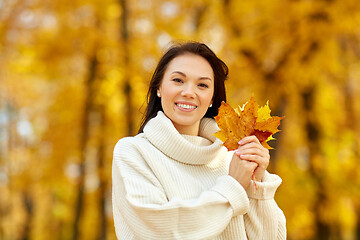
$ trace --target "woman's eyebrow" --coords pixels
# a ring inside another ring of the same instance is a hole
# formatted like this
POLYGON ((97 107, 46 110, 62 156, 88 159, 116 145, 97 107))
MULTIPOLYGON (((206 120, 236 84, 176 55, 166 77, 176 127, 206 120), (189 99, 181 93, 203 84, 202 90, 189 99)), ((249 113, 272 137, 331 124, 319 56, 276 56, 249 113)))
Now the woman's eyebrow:
POLYGON ((181 75, 185 77, 186 77, 186 74, 180 71, 176 71, 172 72, 172 74, 176 74, 176 73, 181 75))
MULTIPOLYGON (((180 71, 175 71, 170 74, 179 74, 185 77, 186 77, 186 74, 180 71)), ((198 78, 201 80, 208 80, 212 81, 212 78, 211 77, 207 77, 206 76, 198 78)))
POLYGON ((201 77, 198 79, 203 80, 207 80, 212 81, 212 78, 208 77, 201 77))

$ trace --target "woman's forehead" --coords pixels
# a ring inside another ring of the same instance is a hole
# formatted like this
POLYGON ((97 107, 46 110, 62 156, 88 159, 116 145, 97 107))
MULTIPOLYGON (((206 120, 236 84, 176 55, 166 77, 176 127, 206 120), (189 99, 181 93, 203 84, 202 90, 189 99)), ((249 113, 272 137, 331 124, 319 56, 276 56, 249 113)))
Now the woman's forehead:
POLYGON ((171 61, 170 62, 166 70, 167 75, 168 74, 177 73, 182 73, 186 75, 189 74, 199 75, 200 77, 204 77, 213 78, 214 73, 212 68, 210 64, 206 59, 201 56, 193 54, 185 54, 176 57, 171 61))

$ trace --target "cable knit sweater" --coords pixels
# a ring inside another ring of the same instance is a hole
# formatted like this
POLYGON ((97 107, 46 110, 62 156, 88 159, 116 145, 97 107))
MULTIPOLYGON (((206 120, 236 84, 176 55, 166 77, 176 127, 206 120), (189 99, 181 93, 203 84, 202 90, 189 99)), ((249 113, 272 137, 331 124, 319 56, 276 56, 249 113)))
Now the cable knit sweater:
POLYGON ((228 169, 233 152, 228 152, 225 147, 221 146, 222 142, 214 137, 213 133, 219 130, 214 119, 205 118, 201 120, 199 132, 199 136, 181 135, 175 128, 170 120, 161 111, 145 125, 144 132, 134 137, 123 138, 115 145, 113 164, 113 187, 112 198, 114 222, 117 238, 125 240, 138 239, 167 239, 187 239, 191 240, 206 239, 230 240, 253 239, 267 239, 271 240, 280 239, 286 239, 285 216, 274 200, 274 194, 281 181, 279 176, 266 172, 263 181, 258 183, 258 189, 254 193, 253 184, 246 191, 235 179, 228 175, 228 169))

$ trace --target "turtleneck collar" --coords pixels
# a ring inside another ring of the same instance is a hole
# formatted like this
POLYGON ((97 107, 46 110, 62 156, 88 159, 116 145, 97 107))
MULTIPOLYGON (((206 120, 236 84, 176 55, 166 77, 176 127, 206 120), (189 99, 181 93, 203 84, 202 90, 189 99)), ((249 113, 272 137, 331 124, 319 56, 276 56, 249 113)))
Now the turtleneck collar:
POLYGON ((206 164, 213 160, 220 152, 224 151, 224 147, 221 147, 222 142, 213 135, 219 129, 214 119, 208 118, 203 118, 200 123, 199 132, 199 136, 208 140, 209 140, 208 144, 199 143, 198 137, 194 136, 185 136, 185 137, 178 132, 169 118, 167 118, 163 112, 159 111, 156 116, 149 121, 144 128, 144 135, 152 144, 167 156, 173 159, 183 163, 195 165, 201 165, 206 164))

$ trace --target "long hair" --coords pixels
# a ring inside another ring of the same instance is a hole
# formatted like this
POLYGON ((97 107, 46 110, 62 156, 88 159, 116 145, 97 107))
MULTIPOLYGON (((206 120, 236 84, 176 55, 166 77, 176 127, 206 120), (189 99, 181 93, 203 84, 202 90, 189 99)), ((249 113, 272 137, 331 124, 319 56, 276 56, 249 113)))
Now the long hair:
POLYGON ((205 117, 214 118, 218 113, 218 109, 220 106, 222 101, 226 102, 225 81, 228 75, 228 67, 222 60, 218 58, 212 50, 205 44, 197 42, 188 42, 186 43, 173 45, 161 58, 151 78, 147 95, 147 106, 144 114, 141 123, 138 133, 143 132, 144 127, 149 120, 156 116, 158 111, 163 111, 160 98, 156 96, 165 72, 170 62, 176 57, 189 53, 201 56, 208 61, 212 68, 214 73, 214 93, 212 106, 207 111, 204 116, 205 117))

